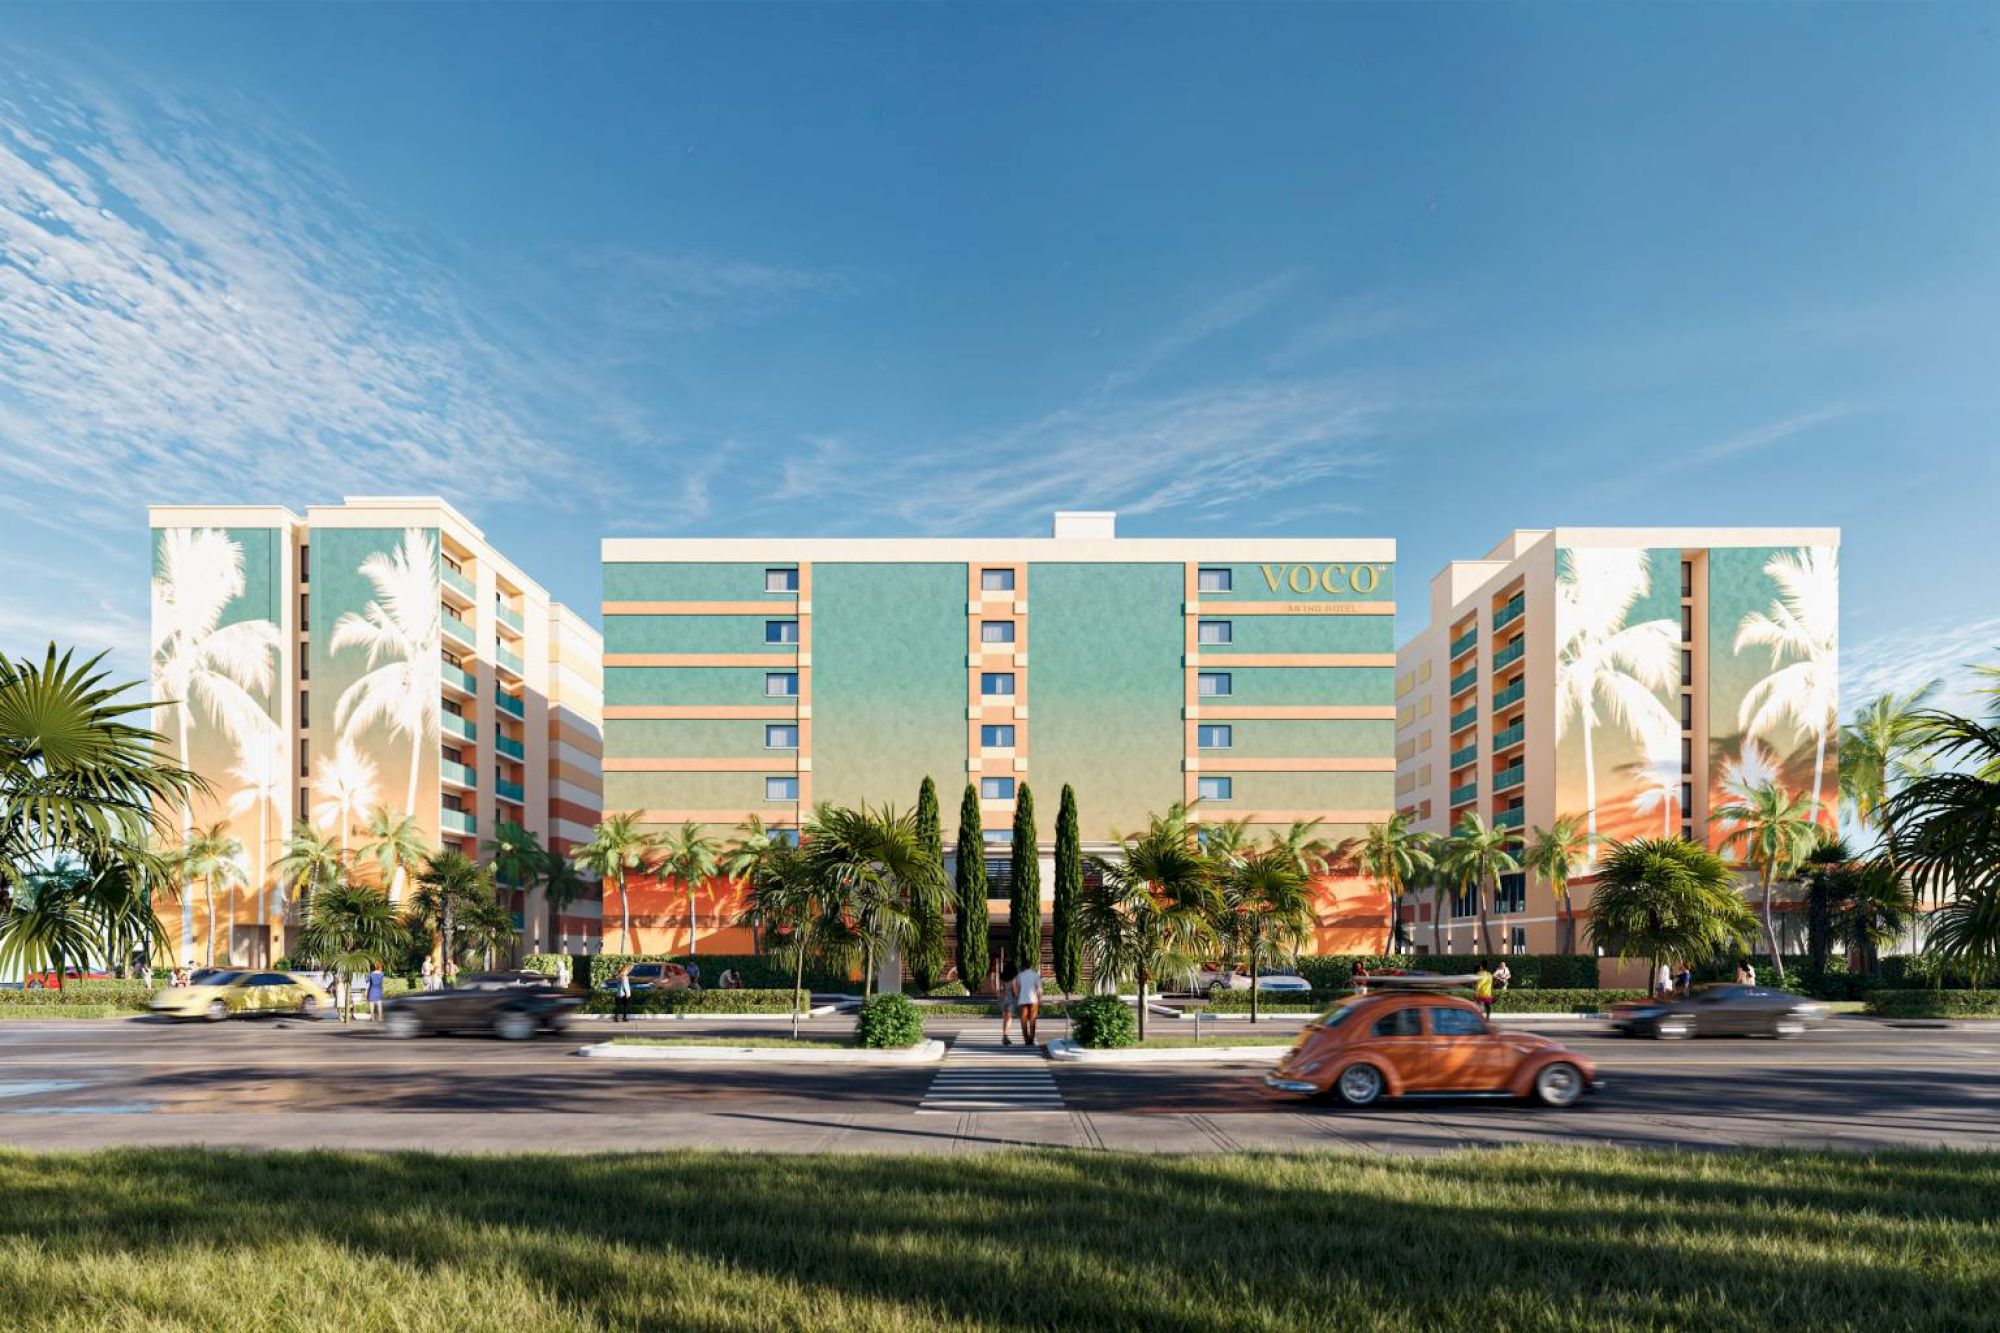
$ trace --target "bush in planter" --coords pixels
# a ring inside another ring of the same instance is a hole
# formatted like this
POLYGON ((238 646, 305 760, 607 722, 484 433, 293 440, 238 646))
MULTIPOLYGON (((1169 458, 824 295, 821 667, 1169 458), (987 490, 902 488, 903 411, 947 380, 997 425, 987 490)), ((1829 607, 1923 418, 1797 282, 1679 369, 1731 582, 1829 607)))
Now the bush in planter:
POLYGON ((1616 990, 1554 988, 1522 991, 1513 989, 1495 996, 1494 1009, 1495 1013, 1533 1013, 1552 1014, 1578 1012, 1598 1012, 1618 1002, 1647 999, 1647 992, 1640 990, 1616 990))
MULTIPOLYGON (((1259 991, 1257 1008, 1260 1014, 1318 1012, 1347 992, 1321 992, 1316 990, 1310 993, 1259 991)), ((1218 990, 1207 997, 1206 1010, 1212 1013, 1249 1013, 1251 992, 1246 990, 1218 990)))
POLYGON ((1093 1048, 1127 1047, 1137 1043, 1137 1026, 1133 1007, 1112 994, 1091 997, 1073 1005, 1068 1016, 1073 1039, 1082 1046, 1093 1048))
POLYGON ((967 997, 970 993, 964 982, 953 980, 933 986, 927 993, 929 997, 946 998, 958 998, 967 997))
POLYGON ((899 994, 883 994, 871 997, 861 1005, 856 1026, 857 1039, 861 1046, 869 1048, 904 1048, 912 1046, 923 1040, 922 1016, 919 1010, 906 996, 899 994))
MULTIPOLYGON (((680 990, 638 992, 632 998, 632 1011, 639 1013, 700 1013, 707 1014, 774 1013, 789 1014, 792 1010, 793 991, 786 990, 754 990, 704 991, 680 990)), ((584 1004, 584 1013, 606 1014, 615 1012, 615 996, 600 990, 591 994, 584 1004)))

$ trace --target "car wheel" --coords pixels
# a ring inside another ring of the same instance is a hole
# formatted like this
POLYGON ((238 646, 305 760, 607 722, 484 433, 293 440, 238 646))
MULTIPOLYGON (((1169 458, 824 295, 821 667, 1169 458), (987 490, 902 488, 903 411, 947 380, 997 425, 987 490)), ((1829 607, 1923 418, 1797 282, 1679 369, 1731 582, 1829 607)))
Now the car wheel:
POLYGON ((524 1011, 511 1009, 501 1012, 494 1021, 493 1032, 502 1039, 512 1041, 525 1040, 533 1037, 537 1029, 536 1021, 532 1015, 524 1011))
POLYGON ((1363 1107, 1374 1104, 1381 1098, 1385 1086, 1381 1071, 1371 1064, 1357 1063, 1342 1070, 1335 1084, 1335 1090, 1343 1103, 1352 1107, 1363 1107))
POLYGON ((1564 1062, 1553 1062, 1539 1071, 1534 1079, 1534 1092, 1536 1099, 1544 1105, 1557 1108, 1569 1106, 1581 1096, 1586 1086, 1581 1071, 1574 1065, 1564 1062))
POLYGON ((1690 1038, 1693 1034, 1693 1021, 1684 1017, 1670 1017, 1656 1022, 1654 1029, 1655 1037, 1662 1040, 1682 1040, 1690 1038))
POLYGON ((1799 1020, 1791 1019, 1778 1020, 1774 1025, 1771 1034, 1775 1039, 1782 1040, 1793 1039, 1803 1036, 1806 1030, 1805 1024, 1799 1020))
POLYGON ((229 1011, 224 1001, 219 999, 211 1001, 204 1013, 205 1020, 212 1022, 218 1022, 227 1018, 229 1011))
POLYGON ((420 1036, 422 1031, 422 1022, 416 1015, 406 1011, 392 1011, 385 1017, 384 1030, 387 1036, 394 1039, 408 1039, 420 1036))

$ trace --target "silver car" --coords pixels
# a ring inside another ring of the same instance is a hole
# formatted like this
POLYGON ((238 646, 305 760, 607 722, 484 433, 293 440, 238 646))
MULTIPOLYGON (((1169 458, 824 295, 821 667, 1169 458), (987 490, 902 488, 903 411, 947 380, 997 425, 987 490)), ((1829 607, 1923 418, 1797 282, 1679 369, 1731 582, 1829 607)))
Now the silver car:
POLYGON ((1617 1004, 1607 1014, 1614 1028, 1629 1035, 1671 1040, 1698 1036, 1759 1035, 1782 1039, 1800 1036, 1828 1014, 1825 1006, 1788 992, 1754 985, 1729 984, 1701 987, 1685 998, 1661 998, 1617 1004))

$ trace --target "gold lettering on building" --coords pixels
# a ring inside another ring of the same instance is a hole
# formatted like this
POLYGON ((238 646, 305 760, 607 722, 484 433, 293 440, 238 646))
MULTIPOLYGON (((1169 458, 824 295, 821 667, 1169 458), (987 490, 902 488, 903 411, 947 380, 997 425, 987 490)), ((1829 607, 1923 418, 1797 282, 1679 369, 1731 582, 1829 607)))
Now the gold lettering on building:
POLYGON ((1275 592, 1283 588, 1300 595, 1319 593, 1332 596, 1373 593, 1379 588, 1386 565, 1364 564, 1352 566, 1337 563, 1318 568, 1308 565, 1280 565, 1264 564, 1259 567, 1270 591, 1275 592))

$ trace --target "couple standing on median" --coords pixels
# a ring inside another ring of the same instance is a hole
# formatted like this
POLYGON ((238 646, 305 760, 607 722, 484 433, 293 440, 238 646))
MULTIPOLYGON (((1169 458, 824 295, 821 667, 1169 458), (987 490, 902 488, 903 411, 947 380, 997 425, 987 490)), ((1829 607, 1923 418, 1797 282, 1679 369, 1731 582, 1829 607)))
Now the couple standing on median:
POLYGON ((1034 964, 1024 969, 1018 969, 1003 957, 997 971, 1001 1013, 1001 1032, 1003 1045, 1014 1044, 1008 1033, 1010 1019, 1018 1018, 1023 1043, 1031 1046, 1036 1044, 1039 1007, 1042 989, 1040 973, 1034 964))

